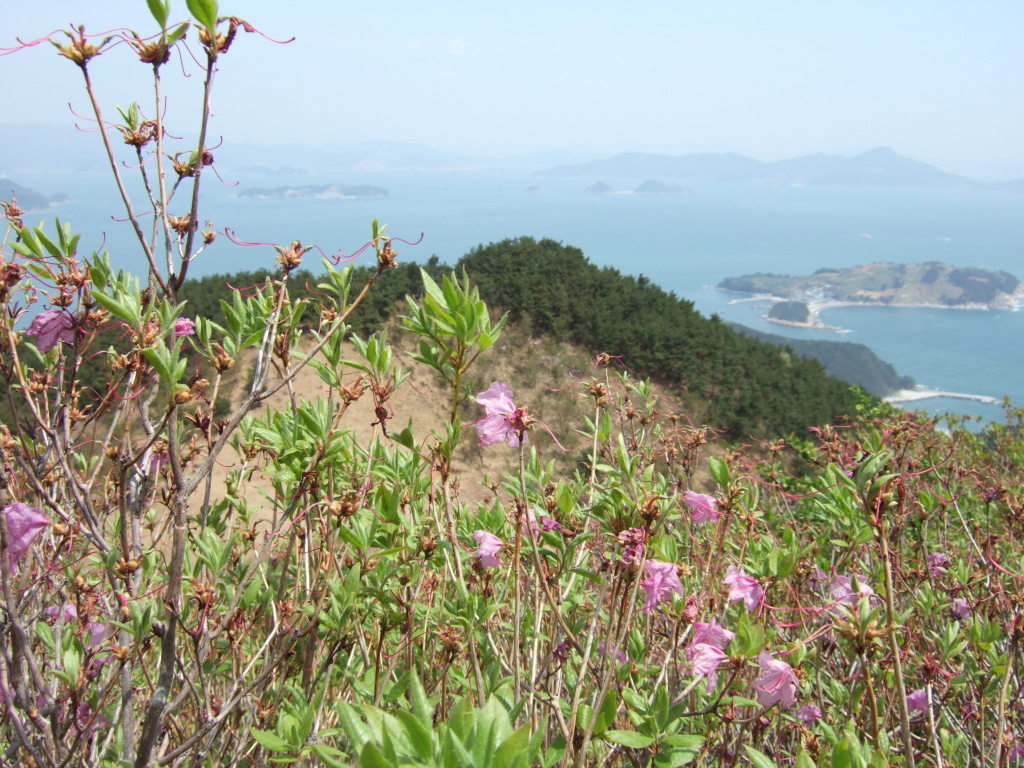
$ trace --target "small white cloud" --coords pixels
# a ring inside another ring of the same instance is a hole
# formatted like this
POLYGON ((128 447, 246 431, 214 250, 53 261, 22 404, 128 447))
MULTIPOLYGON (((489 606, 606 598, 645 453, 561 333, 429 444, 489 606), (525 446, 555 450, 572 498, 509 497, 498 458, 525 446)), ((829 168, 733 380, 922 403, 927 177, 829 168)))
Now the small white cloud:
POLYGON ((469 48, 467 42, 461 39, 456 38, 449 40, 445 43, 448 53, 453 56, 465 56, 469 54, 469 48))

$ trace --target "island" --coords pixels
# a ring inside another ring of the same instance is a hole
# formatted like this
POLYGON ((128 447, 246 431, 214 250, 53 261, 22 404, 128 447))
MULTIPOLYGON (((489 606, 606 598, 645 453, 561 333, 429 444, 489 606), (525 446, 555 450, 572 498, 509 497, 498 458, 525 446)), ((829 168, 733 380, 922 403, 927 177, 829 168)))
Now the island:
POLYGON ((54 205, 69 201, 68 195, 60 193, 48 195, 44 194, 18 184, 8 179, 0 179, 0 199, 7 201, 16 200, 17 204, 24 212, 31 213, 41 212, 50 210, 54 205))
POLYGON ((330 184, 328 185, 314 185, 299 187, 282 187, 270 189, 258 188, 252 188, 241 191, 237 196, 248 199, 291 199, 295 198, 312 199, 384 198, 389 196, 388 191, 380 187, 368 185, 354 185, 330 184))
POLYGON ((830 330, 843 329, 822 324, 817 313, 827 308, 841 306, 885 306, 951 308, 980 310, 1015 309, 1024 302, 1024 285, 1011 273, 974 267, 961 268, 932 261, 916 264, 878 263, 847 268, 822 268, 806 277, 759 273, 723 279, 717 286, 720 290, 753 295, 753 300, 767 300, 774 304, 764 319, 779 324, 830 330))
POLYGON ((682 186, 670 184, 656 179, 649 179, 634 190, 638 194, 676 195, 690 195, 694 194, 693 190, 687 188, 682 186))

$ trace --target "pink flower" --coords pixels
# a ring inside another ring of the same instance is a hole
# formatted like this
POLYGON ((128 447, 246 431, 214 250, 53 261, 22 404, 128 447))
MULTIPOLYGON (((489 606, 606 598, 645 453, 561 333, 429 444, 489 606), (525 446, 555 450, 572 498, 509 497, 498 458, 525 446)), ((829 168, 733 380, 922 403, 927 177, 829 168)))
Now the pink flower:
POLYGON ((939 577, 943 575, 951 563, 950 558, 945 554, 941 553, 938 553, 925 556, 929 572, 932 577, 939 577))
POLYGON ((919 712, 926 715, 928 709, 928 698, 926 689, 918 689, 907 695, 907 704, 909 713, 914 713, 919 712))
POLYGON ((610 656, 620 664, 624 664, 629 661, 629 657, 624 651, 618 650, 615 644, 611 642, 610 646, 603 641, 598 644, 598 654, 604 657, 610 656))
POLYGON ((49 310, 36 316, 27 329, 27 334, 38 336, 37 347, 41 352, 47 353, 57 346, 60 341, 70 344, 75 343, 75 319, 68 313, 61 310, 49 310))
POLYGON ((818 720, 822 718, 823 714, 820 708, 812 704, 808 704, 798 709, 795 714, 796 718, 808 725, 812 725, 818 720))
POLYGON ((629 566, 640 562, 643 556, 644 547, 646 540, 646 534, 642 528, 632 528, 620 532, 616 539, 622 544, 621 559, 621 563, 625 566, 629 566))
POLYGON ((830 592, 836 604, 845 603, 851 606, 856 606, 862 596, 873 597, 875 594, 864 578, 858 575, 848 576, 835 575, 830 586, 830 592), (853 591, 853 578, 857 578, 858 592, 853 591))
POLYGON ((688 490, 684 495, 683 502, 691 511, 691 521, 696 524, 717 522, 719 513, 717 507, 715 498, 709 495, 696 493, 688 490))
POLYGON ((707 691, 710 695, 717 683, 718 668, 730 658, 720 649, 708 643, 696 643, 689 646, 686 651, 687 659, 693 674, 706 676, 707 691))
POLYGON ((49 525, 49 519, 42 511, 19 502, 14 502, 5 507, 3 511, 6 520, 9 566, 12 573, 17 573, 19 562, 28 551, 35 538, 49 525))
MULTIPOLYGON (((104 643, 111 632, 111 628, 105 624, 89 621, 87 627, 90 634, 90 638, 87 648, 93 651, 104 643)), ((61 610, 52 606, 46 609, 45 614, 52 619, 57 619, 58 614, 63 613, 63 622, 77 621, 78 617, 77 607, 74 604, 66 603, 61 610)))
POLYGON ((518 409, 512 399, 512 393, 507 384, 502 382, 492 382, 489 388, 476 396, 476 402, 485 407, 486 417, 476 422, 481 445, 489 445, 504 441, 514 447, 520 445, 520 432, 525 443, 526 433, 518 428, 522 425, 525 409, 518 409))
POLYGON ((195 323, 193 320, 186 318, 176 318, 174 325, 174 333, 175 337, 192 336, 195 332, 195 323))
POLYGON ((526 528, 530 531, 536 534, 540 531, 547 532, 556 530, 563 533, 566 529, 559 523, 553 519, 544 515, 538 516, 534 509, 528 509, 526 513, 526 528))
POLYGON ((744 571, 733 565, 728 568, 724 583, 731 588, 728 598, 730 602, 743 601, 748 612, 755 612, 764 596, 764 590, 757 579, 746 575, 744 571))
POLYGON ((641 585, 647 592, 643 613, 648 614, 659 604, 671 600, 672 594, 683 595, 683 588, 678 576, 676 565, 672 563, 650 560, 645 565, 648 578, 641 581, 641 585))
POLYGON ((791 707, 795 701, 797 686, 797 678, 791 666, 786 662, 773 658, 766 650, 762 650, 758 658, 760 673, 758 677, 754 682, 758 703, 765 707, 769 707, 779 702, 783 708, 791 707))
POLYGON ((499 567, 500 563, 497 557, 498 552, 504 544, 500 538, 484 530, 476 530, 473 535, 474 540, 478 542, 479 546, 473 557, 480 558, 480 564, 485 567, 499 567))
POLYGON ((694 632, 692 644, 708 644, 724 651, 730 642, 735 638, 735 634, 712 621, 711 623, 694 622, 694 632))
POLYGON ((963 598, 955 598, 952 603, 951 610, 952 615, 959 621, 965 621, 970 618, 971 610, 967 599, 963 598))

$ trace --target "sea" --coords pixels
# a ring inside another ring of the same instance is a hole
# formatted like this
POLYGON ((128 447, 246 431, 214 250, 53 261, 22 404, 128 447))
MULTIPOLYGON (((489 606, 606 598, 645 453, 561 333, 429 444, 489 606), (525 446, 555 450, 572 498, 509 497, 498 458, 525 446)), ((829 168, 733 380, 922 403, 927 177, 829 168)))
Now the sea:
MULTIPOLYGON (((220 234, 228 229, 245 242, 315 244, 330 258, 353 254, 370 239, 372 220, 386 224, 402 259, 423 262, 434 254, 449 265, 475 246, 513 237, 551 238, 580 248, 593 263, 646 278, 694 304, 700 312, 787 337, 856 341, 867 345, 902 374, 931 389, 992 397, 1024 406, 1024 311, 968 311, 951 309, 845 307, 823 311, 821 320, 846 332, 800 329, 765 322, 766 304, 715 289, 722 278, 760 272, 807 276, 822 267, 839 268, 874 262, 939 262, 1007 271, 1024 280, 1024 195, 966 189, 801 186, 697 181, 683 182, 692 195, 643 195, 630 192, 647 179, 541 176, 516 171, 472 170, 309 172, 292 176, 224 171, 224 181, 204 176, 205 217, 220 234), (332 183, 382 186, 390 194, 382 199, 246 199, 237 194, 252 187, 292 187, 332 183), (601 180, 616 192, 597 196, 584 191, 601 180)), ((110 251, 115 266, 140 271, 145 267, 110 178, 99 173, 21 173, 14 181, 45 193, 63 192, 71 198, 47 214, 27 215, 28 223, 59 217, 83 235, 81 249, 110 251)), ((222 234, 191 266, 194 276, 274 267, 273 247, 239 247, 222 234)), ((905 405, 918 410, 974 416, 983 422, 1001 420, 1002 406, 949 398, 934 398, 905 405)))

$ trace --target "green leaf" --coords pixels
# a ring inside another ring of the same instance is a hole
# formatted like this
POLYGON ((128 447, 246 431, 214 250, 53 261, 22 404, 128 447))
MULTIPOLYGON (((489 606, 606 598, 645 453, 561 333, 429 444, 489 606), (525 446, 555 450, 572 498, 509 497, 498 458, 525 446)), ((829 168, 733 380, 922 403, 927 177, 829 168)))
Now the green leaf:
POLYGON ((806 750, 801 750, 796 759, 795 764, 795 768, 817 768, 814 761, 806 750))
POLYGON ((169 13, 169 4, 165 4, 162 0, 146 0, 151 13, 162 30, 167 27, 167 20, 169 13))
POLYGON ((181 24, 178 28, 167 37, 166 44, 169 46, 174 44, 184 36, 188 29, 188 24, 181 24))
POLYGON ((867 768, 865 761, 861 753, 860 746, 856 739, 849 734, 838 742, 833 749, 832 756, 832 768, 867 768))
POLYGON ((709 457, 709 468, 712 475, 715 480, 723 489, 729 486, 730 482, 730 474, 728 464, 722 459, 715 457, 709 457))
POLYGON ((604 739, 613 743, 632 748, 645 748, 654 743, 655 739, 652 737, 635 731, 619 730, 607 730, 603 735, 604 739))
POLYGON ((359 768, 394 768, 377 747, 371 742, 367 742, 364 746, 360 755, 359 764, 359 768))
POLYGON ((251 727, 250 732, 254 739, 265 748, 273 752, 288 752, 293 748, 286 741, 276 734, 272 732, 259 730, 251 727))
POLYGON ((491 768, 513 768, 513 766, 524 766, 533 763, 533 756, 529 754, 531 738, 528 725, 524 725, 499 744, 495 751, 491 768))
POLYGON ((419 759, 425 762, 429 762, 433 753, 432 731, 429 726, 425 726, 418 718, 408 711, 399 709, 394 711, 395 718, 403 725, 408 741, 419 759))
POLYGON ((218 11, 218 5, 216 0, 186 0, 186 4, 192 16, 205 27, 212 38, 215 38, 216 26, 218 11))
POLYGON ((756 768, 776 768, 776 763, 771 758, 759 751, 749 746, 743 745, 752 765, 756 768))

